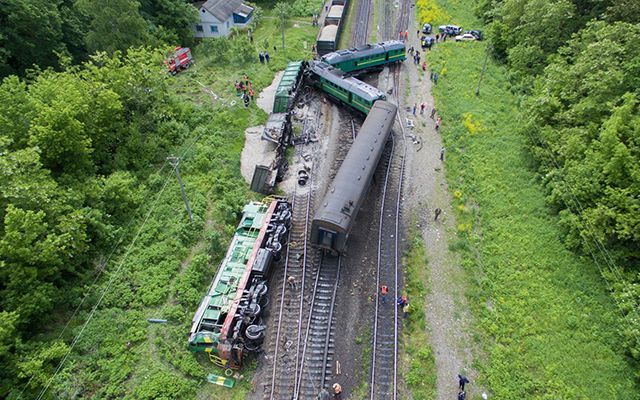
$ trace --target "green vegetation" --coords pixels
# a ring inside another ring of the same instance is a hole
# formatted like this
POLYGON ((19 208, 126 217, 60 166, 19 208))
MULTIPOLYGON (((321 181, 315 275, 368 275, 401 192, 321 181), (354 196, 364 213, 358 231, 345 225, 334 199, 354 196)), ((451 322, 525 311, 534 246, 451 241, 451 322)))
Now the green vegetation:
POLYGON ((194 49, 195 67, 174 77, 167 76, 162 61, 164 51, 128 50, 127 55, 94 55, 90 62, 61 71, 32 72, 25 81, 11 76, 0 85, 0 93, 13 99, 0 110, 0 144, 2 148, 0 195, 3 224, 0 240, 2 254, 0 296, 2 328, 0 332, 0 396, 33 398, 50 382, 45 398, 223 398, 243 399, 251 388, 251 366, 241 371, 245 376, 232 392, 206 382, 207 373, 218 372, 204 355, 195 356, 186 350, 186 335, 196 308, 225 251, 243 204, 252 197, 238 169, 245 128, 265 121, 267 115, 253 104, 247 109, 237 104, 233 82, 247 72, 257 93, 273 79, 274 73, 290 60, 309 57, 303 43, 316 37, 310 23, 287 26, 287 37, 293 41, 285 52, 272 52, 269 66, 256 61, 262 42, 275 43, 280 35, 270 23, 255 28, 254 45, 240 32, 230 40, 204 41, 194 49), (173 169, 163 161, 170 153, 183 158, 180 167, 195 221, 189 223, 173 169), (168 324, 150 325, 146 318, 166 318, 168 324), (50 381, 57 366, 69 351, 69 356, 59 373, 50 381), (70 344, 75 336, 80 337, 71 350, 70 344))
POLYGON ((359 385, 353 390, 352 397, 356 399, 363 399, 368 397, 370 388, 369 384, 371 369, 372 345, 372 327, 369 325, 363 327, 359 335, 356 336, 355 341, 356 345, 362 346, 362 359, 361 380, 359 385))
POLYGON ((26 69, 54 67, 64 70, 71 62, 78 63, 87 60, 89 55, 96 51, 105 51, 111 54, 117 50, 124 51, 133 46, 189 45, 193 42, 191 24, 197 20, 198 16, 194 7, 185 0, 168 1, 164 0, 112 0, 107 2, 62 0, 51 1, 39 0, 3 0, 0 4, 0 78, 13 74, 24 75, 26 69))
POLYGON ((342 27, 340 38, 338 42, 338 48, 341 49, 349 48, 349 45, 352 33, 354 20, 355 20, 355 14, 357 11, 356 1, 350 1, 347 7, 344 12, 343 16, 343 20, 341 21, 342 27))
POLYGON ((403 373, 405 382, 411 393, 413 400, 427 400, 436 398, 436 379, 435 360, 430 343, 425 311, 428 290, 426 285, 429 281, 426 254, 424 242, 414 226, 408 236, 412 239, 409 250, 403 261, 405 268, 404 274, 406 293, 410 306, 409 315, 405 322, 403 330, 403 373))
POLYGON ((627 320, 622 329, 627 341, 628 353, 640 363, 640 267, 640 150, 640 111, 638 104, 640 97, 640 43, 634 39, 640 36, 640 4, 633 1, 509 1, 499 4, 484 2, 477 11, 489 24, 492 54, 508 64, 513 84, 522 90, 525 120, 521 130, 527 139, 548 195, 547 200, 559 214, 563 237, 567 246, 581 254, 594 258, 601 267, 627 320))
MULTIPOLYGON (((459 251, 466 271, 473 280, 468 291, 469 302, 476 317, 475 336, 485 353, 478 357, 476 367, 493 396, 500 399, 589 398, 635 399, 640 392, 634 379, 635 367, 625 355, 625 343, 619 332, 627 324, 608 292, 606 284, 593 260, 571 253, 561 241, 562 231, 557 217, 553 216, 544 195, 543 184, 531 169, 533 161, 528 150, 529 138, 519 128, 526 115, 521 113, 506 68, 489 61, 479 97, 474 96, 486 50, 484 42, 457 43, 447 40, 428 53, 429 63, 442 77, 434 88, 438 112, 444 118, 441 130, 447 150, 447 172, 458 220, 458 240, 450 248, 459 251)), ((472 2, 439 0, 438 4, 452 19, 433 22, 459 24, 468 29, 480 26, 469 10, 472 2)), ((565 80, 570 90, 581 90, 576 78, 565 80)), ((561 115, 544 114, 553 121, 561 115)))

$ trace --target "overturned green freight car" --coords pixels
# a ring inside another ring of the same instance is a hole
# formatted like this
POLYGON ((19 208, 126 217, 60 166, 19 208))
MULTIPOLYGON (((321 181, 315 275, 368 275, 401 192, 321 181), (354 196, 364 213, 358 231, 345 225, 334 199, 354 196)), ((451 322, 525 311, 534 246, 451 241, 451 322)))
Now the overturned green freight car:
POLYGON ((207 352, 212 362, 224 368, 236 369, 240 367, 246 354, 259 350, 263 340, 265 328, 261 319, 263 308, 268 301, 268 291, 267 282, 272 263, 279 259, 283 247, 286 243, 287 233, 291 223, 291 204, 285 200, 275 199, 265 202, 251 202, 244 207, 242 217, 225 256, 207 293, 194 315, 188 341, 188 347, 193 352, 207 352))

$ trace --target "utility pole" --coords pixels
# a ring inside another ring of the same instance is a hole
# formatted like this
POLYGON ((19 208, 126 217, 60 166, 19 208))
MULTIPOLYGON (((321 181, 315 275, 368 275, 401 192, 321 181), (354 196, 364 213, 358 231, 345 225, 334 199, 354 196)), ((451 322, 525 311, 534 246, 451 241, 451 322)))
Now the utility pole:
POLYGON ((188 213, 190 221, 193 221, 192 213, 189 204, 179 170, 179 165, 180 159, 173 156, 167 157, 167 159, 171 164, 176 172, 177 178, 179 182, 182 194, 186 209, 188 213))
POLYGON ((278 24, 281 30, 282 40, 282 44, 283 52, 285 49, 285 33, 286 23, 289 11, 289 7, 287 3, 283 2, 280 2, 275 5, 274 9, 279 21, 278 20, 278 24))
POLYGON ((481 73, 479 79, 477 88, 475 92, 475 96, 479 96, 480 92, 480 87, 484 74, 485 73, 489 55, 490 51, 490 47, 489 46, 486 48, 486 52, 484 61, 481 73))

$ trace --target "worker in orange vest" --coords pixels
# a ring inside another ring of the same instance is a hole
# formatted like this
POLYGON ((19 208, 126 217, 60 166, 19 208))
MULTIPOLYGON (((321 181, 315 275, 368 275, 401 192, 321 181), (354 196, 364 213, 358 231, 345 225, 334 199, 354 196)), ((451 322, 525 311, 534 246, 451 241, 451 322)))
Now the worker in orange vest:
POLYGON ((386 299, 388 292, 388 288, 386 285, 382 285, 381 288, 381 300, 382 304, 384 304, 386 303, 386 299))

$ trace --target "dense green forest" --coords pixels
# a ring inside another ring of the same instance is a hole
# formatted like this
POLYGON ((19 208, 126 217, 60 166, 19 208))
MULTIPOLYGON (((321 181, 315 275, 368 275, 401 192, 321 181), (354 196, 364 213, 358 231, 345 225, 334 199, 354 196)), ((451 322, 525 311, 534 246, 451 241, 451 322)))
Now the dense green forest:
POLYGON ((508 65, 514 89, 521 94, 524 119, 521 130, 529 142, 536 164, 548 193, 547 201, 559 214, 565 242, 569 247, 594 259, 609 282, 617 302, 626 318, 620 329, 627 339, 629 355, 640 362, 640 284, 640 84, 640 2, 633 0, 616 1, 602 0, 517 0, 492 1, 485 0, 476 7, 477 14, 487 23, 491 39, 490 50, 496 59, 508 65))
POLYGON ((35 65, 42 69, 49 67, 61 69, 71 64, 87 60, 89 55, 97 51, 105 51, 110 54, 117 50, 125 50, 131 47, 145 45, 158 46, 164 43, 188 45, 193 41, 190 26, 198 18, 196 9, 184 0, 112 0, 105 3, 91 0, 0 0, 0 77, 15 74, 23 75, 25 71, 35 65))

